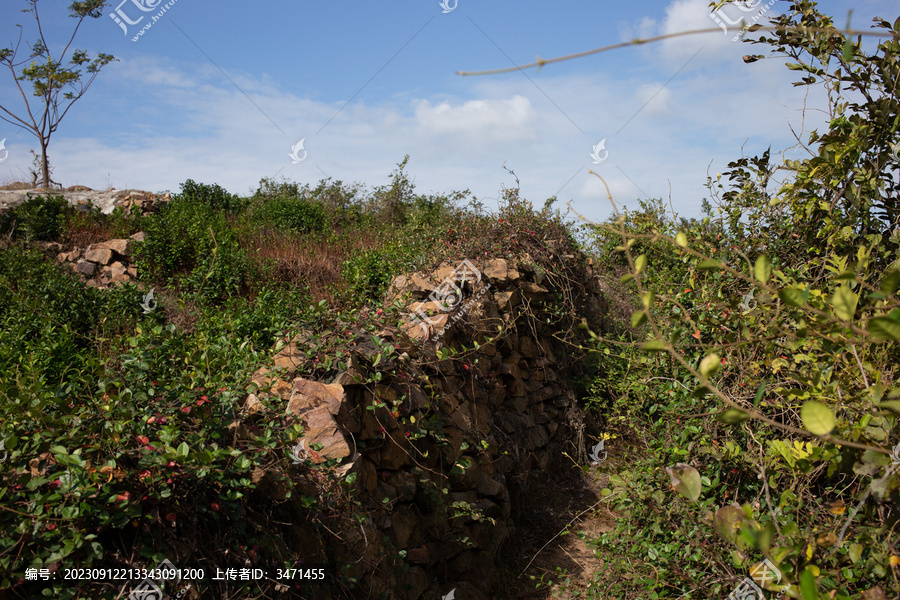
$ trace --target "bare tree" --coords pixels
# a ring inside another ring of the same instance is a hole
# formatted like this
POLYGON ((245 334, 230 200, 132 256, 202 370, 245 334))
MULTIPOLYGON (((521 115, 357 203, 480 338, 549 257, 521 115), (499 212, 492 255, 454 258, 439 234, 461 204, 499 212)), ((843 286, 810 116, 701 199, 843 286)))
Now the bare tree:
POLYGON ((102 68, 117 58, 100 52, 92 59, 85 50, 73 50, 68 60, 67 55, 82 23, 87 18, 99 18, 106 4, 105 0, 74 1, 68 8, 70 17, 77 19, 74 30, 58 56, 54 56, 46 39, 38 11, 38 0, 25 0, 28 7, 21 11, 32 14, 37 24, 38 39, 29 44, 30 52, 26 58, 17 59, 22 42, 23 30, 19 24, 19 38, 14 48, 0 48, 0 65, 6 65, 14 80, 24 104, 24 111, 18 116, 8 107, 0 104, 0 119, 27 130, 38 138, 41 149, 42 186, 46 188, 50 186, 50 172, 47 150, 50 139, 73 104, 84 95, 102 68), (21 82, 27 82, 33 85, 33 95, 38 101, 30 100, 21 82))

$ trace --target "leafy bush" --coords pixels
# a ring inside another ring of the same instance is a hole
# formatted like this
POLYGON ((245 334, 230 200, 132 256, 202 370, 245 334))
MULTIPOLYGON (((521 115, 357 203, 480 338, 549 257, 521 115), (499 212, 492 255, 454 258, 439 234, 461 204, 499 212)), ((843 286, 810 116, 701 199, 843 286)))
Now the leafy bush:
POLYGON ((12 234, 13 237, 31 240, 54 241, 58 239, 66 221, 66 215, 69 210, 69 204, 63 196, 38 196, 30 198, 20 205, 0 216, 0 234, 12 234))
POLYGON ((0 373, 12 373, 18 368, 41 374, 45 381, 59 385, 68 372, 82 369, 86 358, 82 352, 94 347, 97 338, 122 332, 139 312, 141 293, 131 285, 104 293, 94 288, 89 288, 58 265, 49 261, 37 251, 26 251, 13 247, 0 251, 0 373))
POLYGON ((254 209, 254 218, 258 224, 268 224, 281 229, 288 229, 302 233, 320 232, 325 230, 327 221, 326 211, 321 203, 300 198, 285 198, 279 197, 268 200, 254 209))
POLYGON ((191 290, 201 291, 209 300, 221 300, 247 289, 262 278, 260 271, 247 257, 246 253, 238 242, 238 236, 223 212, 216 211, 204 204, 176 198, 162 208, 156 217, 148 222, 144 229, 145 241, 137 246, 138 265, 143 277, 172 282, 177 281, 191 290))
POLYGON ((417 252, 412 248, 400 242, 396 242, 380 248, 365 249, 357 252, 342 265, 343 275, 348 284, 348 294, 360 303, 369 300, 377 300, 382 297, 391 281, 395 276, 405 272, 415 270, 421 263, 421 259, 417 260, 417 252))
MULTIPOLYGON (((841 80, 827 133, 810 135, 811 158, 771 166, 768 154, 731 162, 722 203, 701 221, 668 219, 653 205, 602 226, 601 248, 614 239, 628 272, 622 279, 644 304, 631 318, 643 335, 637 347, 621 353, 619 340, 601 338, 598 348, 614 367, 619 357, 630 359, 626 378, 608 387, 615 398, 613 418, 642 423, 635 434, 648 442, 646 462, 632 463, 611 479, 605 493, 623 516, 615 531, 599 539, 598 544, 615 552, 633 577, 614 590, 624 596, 639 589, 656 597, 682 597, 699 586, 717 597, 730 592, 765 559, 777 572, 760 587, 792 597, 848 599, 895 596, 900 588, 892 572, 900 561, 890 538, 898 520, 900 477, 890 452, 898 437, 900 341, 900 233, 893 205, 897 185, 889 150, 897 132, 895 116, 900 104, 893 78, 900 53, 896 40, 881 43, 871 54, 833 28, 812 2, 794 2, 774 37, 761 40, 792 60, 790 68, 806 73, 801 84, 811 85, 820 78, 841 80), (769 189, 777 168, 794 174, 777 189, 769 189), (672 506, 667 486, 687 497, 672 506), (712 573, 696 557, 716 557, 712 573), (854 103, 843 103, 843 89, 855 91, 854 103)), ((900 30, 900 18, 893 24, 877 20, 875 26, 888 36, 900 30)))
POLYGON ((203 205, 215 211, 222 211, 236 213, 244 209, 246 202, 236 195, 232 194, 217 184, 208 184, 198 183, 188 178, 181 186, 181 194, 177 195, 184 201, 203 205))

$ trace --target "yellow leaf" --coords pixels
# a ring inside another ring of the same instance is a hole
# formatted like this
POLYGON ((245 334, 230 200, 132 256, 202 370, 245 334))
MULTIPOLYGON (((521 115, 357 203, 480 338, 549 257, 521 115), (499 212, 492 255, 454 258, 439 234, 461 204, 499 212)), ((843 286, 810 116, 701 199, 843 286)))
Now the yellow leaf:
POLYGON ((813 544, 809 543, 806 550, 806 557, 807 561, 811 559, 813 555, 814 549, 813 544))
POLYGON ((900 565, 900 557, 899 557, 895 555, 891 555, 889 559, 889 563, 892 567, 900 565))

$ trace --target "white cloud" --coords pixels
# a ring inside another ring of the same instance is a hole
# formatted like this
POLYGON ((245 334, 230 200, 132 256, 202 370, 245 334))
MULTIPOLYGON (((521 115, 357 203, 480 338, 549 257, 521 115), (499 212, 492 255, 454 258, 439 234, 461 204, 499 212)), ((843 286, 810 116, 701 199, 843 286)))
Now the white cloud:
POLYGON ((502 142, 506 143, 534 139, 535 135, 534 126, 538 117, 529 100, 518 94, 509 99, 491 100, 470 100, 455 106, 448 102, 433 104, 425 98, 414 102, 416 120, 421 132, 426 134, 451 135, 463 135, 471 141, 487 143, 502 142))
MULTIPOLYGON (((780 11, 777 3, 771 6, 773 0, 749 0, 745 2, 737 2, 724 6, 719 11, 711 12, 708 0, 674 0, 666 9, 666 16, 660 26, 659 34, 671 35, 695 30, 720 28, 724 26, 730 29, 740 27, 741 22, 767 24, 767 16, 773 16, 780 11)), ((692 63, 693 68, 703 65, 713 64, 727 57, 738 58, 749 53, 747 45, 735 40, 739 32, 733 31, 720 30, 710 33, 696 34, 673 37, 662 41, 662 55, 674 63, 682 63, 699 51, 702 51, 692 63)))

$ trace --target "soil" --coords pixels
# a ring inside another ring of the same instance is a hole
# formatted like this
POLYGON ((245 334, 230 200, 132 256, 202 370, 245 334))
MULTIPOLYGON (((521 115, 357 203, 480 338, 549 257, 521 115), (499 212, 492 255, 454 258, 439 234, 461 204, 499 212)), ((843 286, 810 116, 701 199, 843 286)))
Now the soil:
POLYGON ((565 469, 550 469, 527 492, 528 503, 515 518, 516 530, 504 549, 506 569, 498 575, 498 589, 495 598, 499 600, 561 598, 580 597, 591 587, 595 574, 605 566, 588 542, 613 529, 616 517, 607 507, 600 492, 607 485, 609 468, 591 467, 586 474, 570 462, 570 472, 566 474, 565 469))

